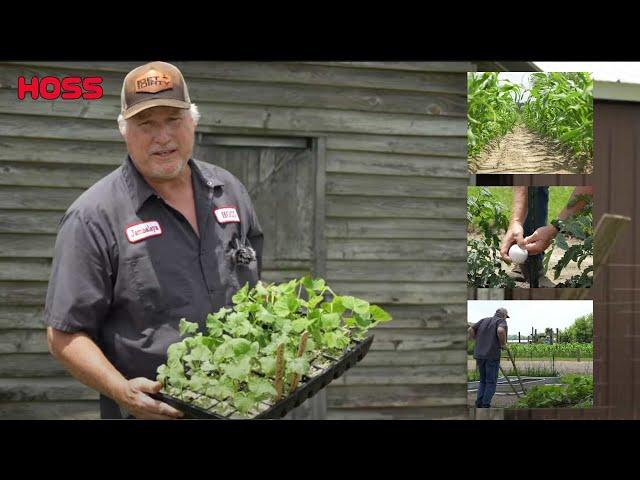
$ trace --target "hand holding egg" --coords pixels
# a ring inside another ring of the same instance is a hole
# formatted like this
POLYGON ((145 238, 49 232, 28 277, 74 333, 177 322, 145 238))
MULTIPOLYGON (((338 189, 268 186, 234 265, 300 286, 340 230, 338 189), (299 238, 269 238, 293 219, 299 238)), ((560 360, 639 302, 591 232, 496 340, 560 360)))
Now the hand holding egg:
POLYGON ((528 251, 521 249, 515 242, 509 249, 508 255, 512 260, 515 264, 520 264, 524 263, 528 256, 528 251))

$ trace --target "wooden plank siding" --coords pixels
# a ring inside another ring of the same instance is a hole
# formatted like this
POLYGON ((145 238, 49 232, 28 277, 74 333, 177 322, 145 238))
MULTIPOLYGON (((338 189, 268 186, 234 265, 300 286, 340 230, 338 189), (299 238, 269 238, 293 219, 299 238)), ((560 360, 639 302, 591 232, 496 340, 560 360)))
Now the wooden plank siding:
MULTIPOLYGON (((394 321, 377 329, 372 350, 362 363, 330 386, 327 393, 328 418, 409 418, 464 417, 466 413, 466 283, 465 279, 466 139, 466 72, 476 68, 467 62, 186 62, 177 64, 185 76, 191 96, 203 116, 196 132, 209 134, 300 137, 321 144, 323 172, 317 172, 315 197, 326 199, 314 212, 322 217, 316 237, 314 266, 337 291, 365 297, 392 311, 394 321)), ((4 62, 0 64, 0 418, 96 418, 97 396, 70 378, 48 354, 41 319, 57 225, 65 210, 86 188, 120 165, 127 150, 116 126, 123 76, 140 62, 4 62), (17 77, 85 75, 102 75, 105 97, 98 101, 17 101, 17 77)), ((265 266, 265 280, 284 271, 294 277, 304 273, 305 265, 265 266)))

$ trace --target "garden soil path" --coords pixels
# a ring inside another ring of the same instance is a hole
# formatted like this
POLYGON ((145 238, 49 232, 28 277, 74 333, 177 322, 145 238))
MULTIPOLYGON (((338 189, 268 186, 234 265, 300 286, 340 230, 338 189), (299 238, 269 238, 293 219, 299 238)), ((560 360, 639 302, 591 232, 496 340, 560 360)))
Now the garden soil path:
POLYGON ((502 174, 511 173, 534 174, 565 174, 582 173, 580 166, 576 166, 571 158, 562 153, 559 147, 541 138, 538 134, 531 131, 523 125, 517 125, 514 130, 497 141, 495 145, 487 147, 480 155, 477 161, 477 174, 502 174))

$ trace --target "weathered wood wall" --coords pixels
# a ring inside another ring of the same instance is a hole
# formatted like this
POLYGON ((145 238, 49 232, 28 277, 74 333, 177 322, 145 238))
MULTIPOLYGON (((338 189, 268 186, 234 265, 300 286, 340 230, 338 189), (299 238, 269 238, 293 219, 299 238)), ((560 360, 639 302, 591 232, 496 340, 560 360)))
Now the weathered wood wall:
MULTIPOLYGON (((465 256, 466 136, 466 72, 475 68, 469 63, 342 62, 312 63, 179 62, 193 98, 203 114, 198 130, 204 133, 322 138, 326 149, 324 180, 324 245, 327 257, 320 262, 335 290, 365 297, 388 307, 396 319, 377 330, 373 349, 362 364, 332 385, 327 394, 328 418, 401 418, 466 416, 465 312, 466 308, 465 256)), ((57 224, 66 207, 85 189, 121 163, 125 152, 116 124, 121 83, 125 73, 140 63, 22 62, 0 64, 0 418, 85 418, 97 415, 96 394, 69 378, 48 355, 41 318, 57 224), (18 101, 16 93, 17 77, 86 75, 99 73, 103 78, 104 98, 99 101, 18 101)))

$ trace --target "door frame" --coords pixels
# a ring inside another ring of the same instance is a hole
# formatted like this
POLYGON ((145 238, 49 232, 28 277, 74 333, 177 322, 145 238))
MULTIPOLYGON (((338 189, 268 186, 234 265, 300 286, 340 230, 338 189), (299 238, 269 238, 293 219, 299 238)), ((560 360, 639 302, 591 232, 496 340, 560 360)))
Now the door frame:
POLYGON ((222 132, 211 131, 196 133, 196 145, 206 146, 211 145, 247 147, 261 147, 311 149, 312 173, 315 180, 312 194, 313 198, 313 212, 312 253, 313 257, 311 262, 313 276, 325 278, 326 272, 326 248, 325 229, 326 207, 326 153, 327 137, 323 135, 299 135, 301 133, 281 135, 259 135, 242 132, 234 133, 226 129, 222 132))

